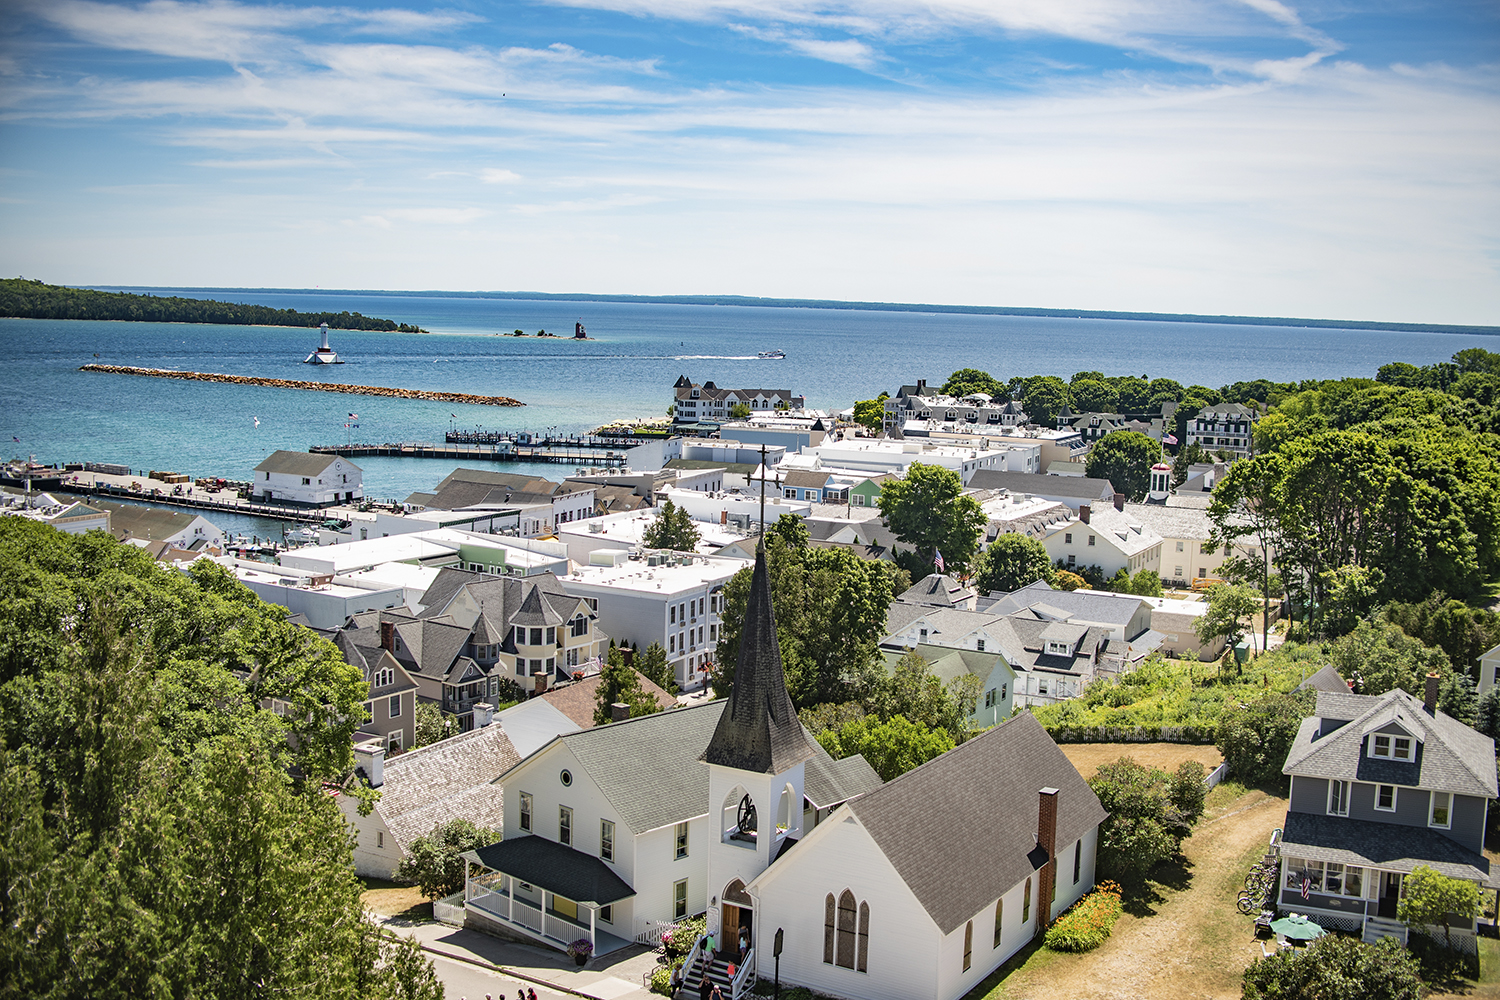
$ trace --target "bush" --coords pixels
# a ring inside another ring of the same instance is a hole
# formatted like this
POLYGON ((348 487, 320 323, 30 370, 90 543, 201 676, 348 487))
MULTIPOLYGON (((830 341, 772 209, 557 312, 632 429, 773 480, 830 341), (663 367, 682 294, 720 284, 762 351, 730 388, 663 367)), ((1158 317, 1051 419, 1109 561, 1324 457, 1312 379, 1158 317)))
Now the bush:
POLYGON ((657 966, 651 974, 650 992, 669 997, 673 995, 672 981, 673 969, 667 966, 657 966))
POLYGON ((1100 826, 1098 849, 1098 869, 1108 877, 1136 883, 1145 878, 1156 864, 1174 857, 1196 818, 1179 809, 1172 796, 1176 779, 1165 771, 1140 765, 1126 755, 1113 763, 1102 765, 1088 783, 1109 815, 1100 826))
POLYGON ((1045 946, 1055 951, 1084 952, 1098 947, 1107 939, 1122 910, 1120 887, 1114 882, 1106 881, 1098 884, 1094 891, 1084 896, 1057 919, 1047 931, 1044 940, 1045 946))
POLYGON ((1313 710, 1312 692, 1302 692, 1294 695, 1269 695, 1247 705, 1235 706, 1224 712, 1220 720, 1217 746, 1237 778, 1246 783, 1281 780, 1283 767, 1302 721, 1313 710))
POLYGON ((1343 935, 1329 934, 1300 949, 1284 949, 1267 958, 1254 961, 1242 975, 1242 1000, 1300 1000, 1311 997, 1337 997, 1341 1000, 1419 1000, 1423 992, 1417 959, 1392 938, 1384 938, 1373 946, 1343 935))
POLYGON ((467 863, 460 857, 462 853, 492 844, 500 839, 500 832, 479 827, 466 819, 455 819, 434 829, 429 835, 418 838, 409 845, 407 856, 400 861, 395 874, 397 880, 416 884, 424 896, 432 900, 437 900, 463 889, 467 863))

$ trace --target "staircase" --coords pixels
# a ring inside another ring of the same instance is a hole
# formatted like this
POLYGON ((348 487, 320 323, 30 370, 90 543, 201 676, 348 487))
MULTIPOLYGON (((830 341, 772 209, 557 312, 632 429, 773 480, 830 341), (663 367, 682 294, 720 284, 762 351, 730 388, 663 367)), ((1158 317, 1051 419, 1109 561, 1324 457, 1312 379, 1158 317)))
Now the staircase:
POLYGON ((1398 920, 1376 916, 1369 916, 1365 922, 1362 934, 1362 941, 1369 944, 1374 944, 1382 937, 1395 937, 1404 947, 1407 943, 1408 929, 1406 924, 1398 920))
MULTIPOLYGON (((684 968, 680 995, 690 998, 697 998, 703 979, 706 956, 701 951, 694 959, 690 966, 684 968)), ((725 1000, 732 1000, 732 981, 728 971, 729 961, 715 958, 707 967, 707 976, 711 983, 718 985, 725 1000)))

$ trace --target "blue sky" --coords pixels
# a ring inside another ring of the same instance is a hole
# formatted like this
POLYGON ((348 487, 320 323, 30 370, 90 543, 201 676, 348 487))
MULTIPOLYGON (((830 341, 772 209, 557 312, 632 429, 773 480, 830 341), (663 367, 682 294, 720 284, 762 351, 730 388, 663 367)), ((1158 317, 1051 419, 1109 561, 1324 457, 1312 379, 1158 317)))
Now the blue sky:
POLYGON ((0 273, 68 283, 703 293, 1500 324, 1500 6, 1490 2, 1207 0, 619 0, 314 5, 223 0, 9 0, 0 35, 0 273))

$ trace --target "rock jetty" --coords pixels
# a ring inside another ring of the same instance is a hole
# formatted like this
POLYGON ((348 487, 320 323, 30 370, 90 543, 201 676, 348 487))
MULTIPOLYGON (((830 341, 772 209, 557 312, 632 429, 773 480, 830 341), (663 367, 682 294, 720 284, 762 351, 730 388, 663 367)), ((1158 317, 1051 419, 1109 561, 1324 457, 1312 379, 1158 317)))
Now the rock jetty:
POLYGON ((150 368, 94 364, 86 364, 78 370, 140 376, 318 391, 482 405, 518 407, 526 404, 513 398, 500 396, 485 396, 462 393, 408 389, 244 376, 150 368))

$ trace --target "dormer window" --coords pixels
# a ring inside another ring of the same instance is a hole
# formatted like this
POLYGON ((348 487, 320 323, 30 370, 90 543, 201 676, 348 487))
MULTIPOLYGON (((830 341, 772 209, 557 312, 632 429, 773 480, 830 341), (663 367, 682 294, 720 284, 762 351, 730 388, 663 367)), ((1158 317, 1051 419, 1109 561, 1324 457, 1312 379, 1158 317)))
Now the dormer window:
POLYGON ((1048 641, 1046 647, 1047 653, 1051 655, 1057 655, 1068 656, 1072 655, 1072 649, 1070 645, 1064 642, 1048 641))
POLYGON ((1372 736, 1369 753, 1371 757, 1383 759, 1409 761, 1413 759, 1413 741, 1411 737, 1377 733, 1372 736))

